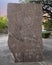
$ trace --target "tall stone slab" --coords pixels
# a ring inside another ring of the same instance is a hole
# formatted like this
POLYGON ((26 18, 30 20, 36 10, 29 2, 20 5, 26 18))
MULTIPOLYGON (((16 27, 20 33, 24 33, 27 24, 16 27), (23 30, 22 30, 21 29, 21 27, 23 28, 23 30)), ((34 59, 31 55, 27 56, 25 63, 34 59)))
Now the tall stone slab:
POLYGON ((12 52, 16 62, 31 62, 42 61, 43 60, 42 51, 42 43, 41 28, 41 23, 42 25, 41 20, 42 15, 41 10, 41 5, 39 4, 33 4, 29 3, 25 4, 20 4, 12 3, 14 4, 10 3, 8 5, 8 26, 9 32, 8 30, 9 35, 8 44, 11 51, 12 52))

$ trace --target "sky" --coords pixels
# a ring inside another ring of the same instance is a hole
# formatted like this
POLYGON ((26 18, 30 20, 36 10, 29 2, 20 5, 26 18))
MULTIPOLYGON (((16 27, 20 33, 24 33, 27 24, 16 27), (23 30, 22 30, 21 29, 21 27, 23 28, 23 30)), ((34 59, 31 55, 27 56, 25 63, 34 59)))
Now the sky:
POLYGON ((19 0, 0 0, 0 16, 4 16, 7 15, 7 4, 10 3, 19 3, 19 0))

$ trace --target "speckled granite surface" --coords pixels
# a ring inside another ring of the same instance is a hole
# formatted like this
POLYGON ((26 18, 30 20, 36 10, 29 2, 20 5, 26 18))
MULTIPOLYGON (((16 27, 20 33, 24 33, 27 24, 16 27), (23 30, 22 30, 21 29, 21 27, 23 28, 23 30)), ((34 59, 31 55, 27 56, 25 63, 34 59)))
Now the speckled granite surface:
POLYGON ((16 62, 31 62, 36 61, 34 62, 38 61, 42 61, 43 59, 42 49, 42 45, 41 30, 41 25, 42 23, 41 22, 42 18, 41 20, 42 15, 41 10, 41 5, 39 4, 29 4, 31 3, 25 4, 17 4, 13 3, 15 4, 10 3, 9 5, 8 3, 8 17, 9 27, 8 25, 9 31, 9 37, 8 44, 10 49, 14 56, 16 62))

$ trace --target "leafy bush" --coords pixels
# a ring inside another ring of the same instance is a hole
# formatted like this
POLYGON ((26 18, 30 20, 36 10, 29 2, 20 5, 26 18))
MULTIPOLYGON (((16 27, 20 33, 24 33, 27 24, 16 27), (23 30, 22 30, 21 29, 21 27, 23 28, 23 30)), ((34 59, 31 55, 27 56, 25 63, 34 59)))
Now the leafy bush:
POLYGON ((43 22, 44 28, 44 29, 48 31, 52 31, 52 20, 47 20, 49 21, 43 22))
POLYGON ((33 3, 41 3, 41 0, 31 0, 28 2, 33 3))
POLYGON ((42 33, 42 37, 44 38, 48 38, 50 36, 50 32, 45 31, 43 32, 42 33))
POLYGON ((0 30, 4 29, 8 27, 7 24, 7 18, 5 17, 0 17, 0 30))

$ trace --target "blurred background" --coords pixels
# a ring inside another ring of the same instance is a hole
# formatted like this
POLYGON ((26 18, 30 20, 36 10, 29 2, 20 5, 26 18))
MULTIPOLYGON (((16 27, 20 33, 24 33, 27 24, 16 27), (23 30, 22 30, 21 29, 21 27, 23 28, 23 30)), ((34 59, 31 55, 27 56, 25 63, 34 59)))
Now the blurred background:
POLYGON ((47 34, 48 37, 52 37, 52 0, 0 0, 0 33, 8 33, 8 26, 7 22, 8 24, 7 15, 7 4, 10 3, 28 3, 28 2, 32 3, 36 3, 39 4, 37 3, 41 4, 43 4, 39 6, 42 6, 42 29, 43 33, 42 31, 42 37, 46 36, 44 37, 46 37, 47 34))

